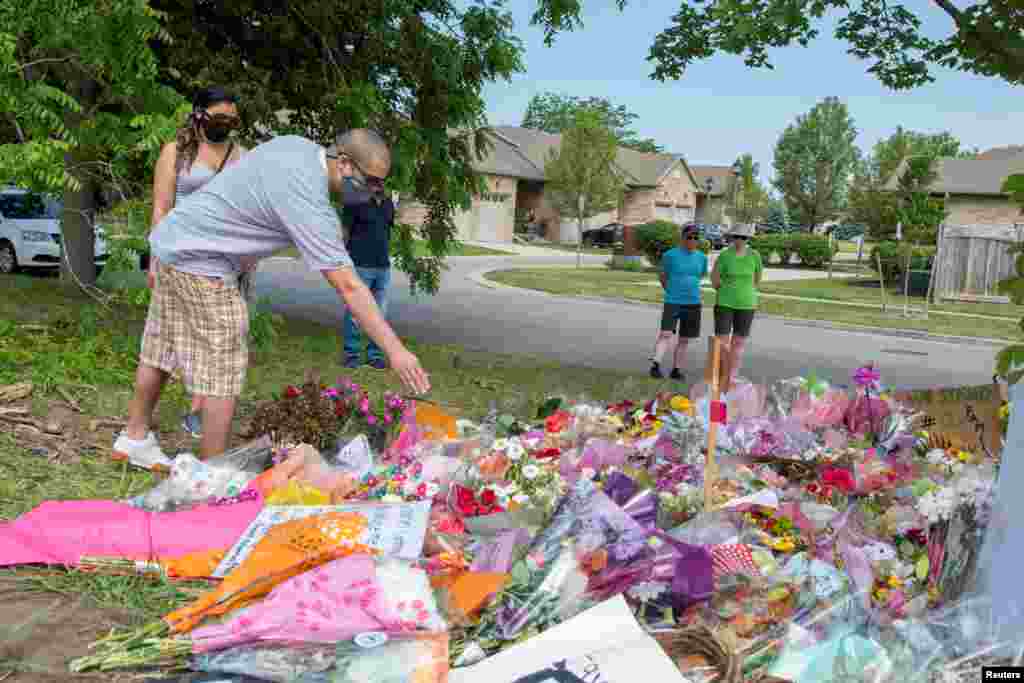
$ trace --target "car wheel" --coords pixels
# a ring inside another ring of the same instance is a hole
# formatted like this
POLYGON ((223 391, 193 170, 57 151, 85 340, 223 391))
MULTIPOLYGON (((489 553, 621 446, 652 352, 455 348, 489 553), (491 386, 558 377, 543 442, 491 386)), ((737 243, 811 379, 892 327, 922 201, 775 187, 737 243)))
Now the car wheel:
POLYGON ((0 242, 0 274, 11 274, 17 272, 18 268, 18 264, 14 246, 9 242, 0 242))

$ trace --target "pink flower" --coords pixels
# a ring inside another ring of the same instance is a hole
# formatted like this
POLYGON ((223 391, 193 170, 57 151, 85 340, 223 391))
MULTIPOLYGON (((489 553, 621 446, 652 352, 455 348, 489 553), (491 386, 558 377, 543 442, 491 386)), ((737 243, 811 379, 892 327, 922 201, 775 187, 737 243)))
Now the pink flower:
POLYGON ((391 415, 385 415, 384 418, 385 423, 390 424, 392 423, 393 419, 391 415))
POLYGON ((852 379, 855 384, 863 388, 874 388, 879 384, 881 377, 880 373, 871 365, 867 365, 856 370, 853 374, 852 379))
POLYGON ((360 410, 364 413, 368 413, 370 408, 368 399, 364 398, 360 403, 360 410))
POLYGON ((369 425, 376 425, 377 421, 377 419, 375 415, 369 414, 366 419, 369 425))

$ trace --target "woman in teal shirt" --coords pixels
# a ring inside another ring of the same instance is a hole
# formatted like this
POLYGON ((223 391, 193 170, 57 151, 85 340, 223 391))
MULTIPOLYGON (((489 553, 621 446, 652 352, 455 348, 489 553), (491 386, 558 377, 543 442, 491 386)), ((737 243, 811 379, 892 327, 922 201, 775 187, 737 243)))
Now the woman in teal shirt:
POLYGON ((750 333, 758 301, 758 290, 763 272, 763 265, 759 253, 749 247, 748 242, 754 235, 754 225, 735 225, 728 234, 733 244, 719 254, 711 274, 711 282, 717 293, 715 312, 715 333, 725 350, 725 369, 728 374, 724 379, 727 389, 737 376, 743 352, 750 333))
POLYGON ((658 380, 663 377, 660 365, 662 359, 677 336, 673 358, 673 368, 670 374, 671 379, 680 380, 684 378, 680 370, 683 364, 689 340, 699 337, 701 324, 701 282, 708 272, 707 256, 699 248, 699 231, 696 225, 684 226, 682 233, 682 248, 678 247, 669 250, 662 256, 660 280, 665 292, 661 325, 655 348, 650 375, 658 380))

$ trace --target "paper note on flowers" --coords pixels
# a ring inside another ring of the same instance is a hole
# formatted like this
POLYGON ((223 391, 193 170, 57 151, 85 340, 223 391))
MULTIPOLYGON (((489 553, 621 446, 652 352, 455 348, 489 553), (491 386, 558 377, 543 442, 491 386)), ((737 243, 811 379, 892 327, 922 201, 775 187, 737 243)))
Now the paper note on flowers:
POLYGON ((244 561, 259 541, 274 526, 294 520, 332 512, 343 513, 357 512, 367 518, 367 527, 358 542, 379 550, 388 556, 411 560, 419 558, 422 552, 430 511, 430 501, 415 503, 368 503, 327 506, 266 506, 250 525, 214 572, 214 578, 222 578, 244 561))
POLYGON ((970 451, 980 451, 982 442, 994 453, 998 451, 1000 443, 998 414, 1002 401, 1002 388, 994 383, 976 386, 930 389, 894 392, 893 397, 900 404, 923 413, 933 421, 929 425, 929 431, 949 441, 953 447, 970 451))

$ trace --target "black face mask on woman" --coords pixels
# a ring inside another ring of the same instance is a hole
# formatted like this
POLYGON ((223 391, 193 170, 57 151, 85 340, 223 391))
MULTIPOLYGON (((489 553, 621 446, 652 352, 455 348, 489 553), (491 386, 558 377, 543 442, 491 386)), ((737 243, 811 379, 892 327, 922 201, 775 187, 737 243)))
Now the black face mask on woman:
POLYGON ((203 129, 206 140, 214 144, 224 143, 228 138, 233 128, 231 124, 214 119, 205 122, 203 129))

